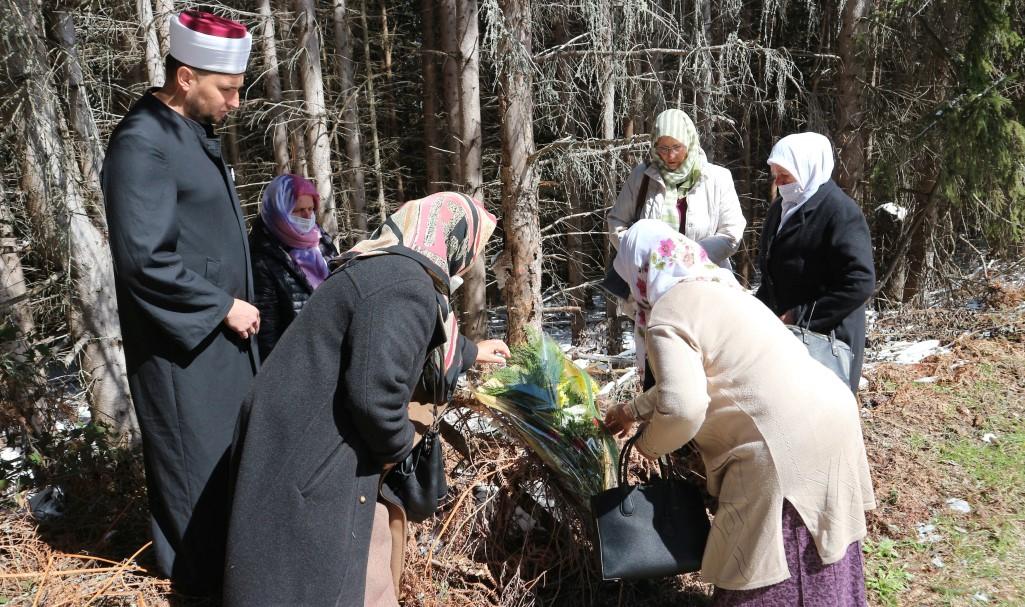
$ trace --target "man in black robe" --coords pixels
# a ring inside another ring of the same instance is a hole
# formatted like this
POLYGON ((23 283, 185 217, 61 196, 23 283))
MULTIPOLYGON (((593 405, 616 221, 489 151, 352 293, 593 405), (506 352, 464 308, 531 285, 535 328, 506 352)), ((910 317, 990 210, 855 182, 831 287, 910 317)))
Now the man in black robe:
POLYGON ((201 595, 220 591, 227 512, 227 456, 241 402, 259 365, 253 339, 259 328, 259 311, 246 301, 254 298, 246 230, 230 167, 225 163, 214 127, 239 105, 239 95, 252 38, 243 25, 205 13, 187 12, 172 17, 170 54, 167 58, 166 85, 143 94, 112 134, 104 164, 102 178, 130 387, 142 435, 157 572, 171 578, 177 592, 201 595))

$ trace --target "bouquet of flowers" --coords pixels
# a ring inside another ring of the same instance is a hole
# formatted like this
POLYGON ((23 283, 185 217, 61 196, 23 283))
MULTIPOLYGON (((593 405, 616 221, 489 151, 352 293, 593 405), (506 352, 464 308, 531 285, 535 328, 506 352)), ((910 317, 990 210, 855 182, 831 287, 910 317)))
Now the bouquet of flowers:
POLYGON ((557 343, 542 334, 533 334, 525 344, 513 348, 506 366, 495 371, 476 391, 476 397, 506 430, 525 444, 556 476, 563 490, 581 506, 588 508, 590 496, 617 485, 618 448, 612 436, 604 427, 595 403, 595 384, 588 374, 566 357, 557 343))

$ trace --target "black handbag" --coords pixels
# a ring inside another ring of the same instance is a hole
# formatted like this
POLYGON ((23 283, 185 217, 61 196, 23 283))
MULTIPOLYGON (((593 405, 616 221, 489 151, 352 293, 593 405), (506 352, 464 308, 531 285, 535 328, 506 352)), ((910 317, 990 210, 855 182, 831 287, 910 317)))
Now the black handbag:
POLYGON ((620 485, 591 497, 591 508, 596 520, 603 580, 643 579, 661 577, 696 571, 700 568, 710 528, 710 524, 701 493, 693 484, 681 478, 668 478, 663 465, 662 478, 654 479, 645 484, 631 485, 626 481, 629 456, 640 432, 626 443, 620 455, 620 485))
POLYGON ((849 385, 853 355, 850 346, 835 336, 835 331, 831 331, 828 335, 812 331, 807 328, 810 324, 811 317, 814 313, 815 303, 813 303, 809 317, 804 326, 796 325, 787 325, 788 329, 804 344, 812 358, 824 365, 836 374, 844 383, 849 385))
POLYGON ((443 455, 442 442, 435 425, 423 435, 422 439, 413 449, 408 456, 389 473, 385 481, 401 502, 408 521, 421 522, 433 516, 448 490, 443 455))
POLYGON ((448 491, 441 436, 439 436, 440 417, 438 403, 447 401, 450 389, 441 360, 444 344, 428 353, 420 381, 419 390, 430 397, 434 406, 434 414, 430 427, 424 432, 420 442, 415 445, 408 456, 386 475, 384 482, 393 492, 405 511, 407 519, 414 522, 421 522, 434 515, 448 491))
MULTIPOLYGON (((599 287, 608 295, 625 302, 630 296, 631 292, 628 284, 618 273, 613 266, 616 253, 616 249, 610 250, 611 256, 608 261, 604 279, 599 283, 599 287)), ((634 221, 636 222, 642 212, 646 197, 650 180, 649 176, 645 173, 635 201, 634 221)))

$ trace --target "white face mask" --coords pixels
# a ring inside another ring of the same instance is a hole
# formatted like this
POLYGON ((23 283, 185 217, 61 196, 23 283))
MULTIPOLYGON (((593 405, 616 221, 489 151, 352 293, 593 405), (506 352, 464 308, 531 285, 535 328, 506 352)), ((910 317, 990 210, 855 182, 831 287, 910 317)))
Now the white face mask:
POLYGON ((794 203, 799 202, 800 198, 804 191, 800 184, 796 182, 777 186, 778 191, 785 203, 794 203))
POLYGON ((463 283, 463 279, 459 276, 450 276, 450 294, 455 292, 463 283))
POLYGON ((315 219, 312 215, 308 218, 306 218, 294 215, 289 215, 289 221, 297 230, 301 234, 305 234, 311 231, 315 225, 315 219))

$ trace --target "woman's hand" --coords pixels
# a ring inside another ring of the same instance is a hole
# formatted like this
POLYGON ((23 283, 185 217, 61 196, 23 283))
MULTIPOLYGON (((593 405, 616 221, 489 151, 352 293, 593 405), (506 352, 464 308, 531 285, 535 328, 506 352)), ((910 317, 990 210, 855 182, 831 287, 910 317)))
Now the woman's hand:
POLYGON ((497 363, 504 364, 506 360, 510 355, 510 351, 507 345, 501 340, 495 339, 484 340, 477 343, 478 350, 477 352, 476 363, 497 363))
POLYGON ((629 403, 619 403, 608 409, 604 420, 604 424, 609 431, 621 438, 626 436, 634 426, 635 420, 629 408, 629 403))

